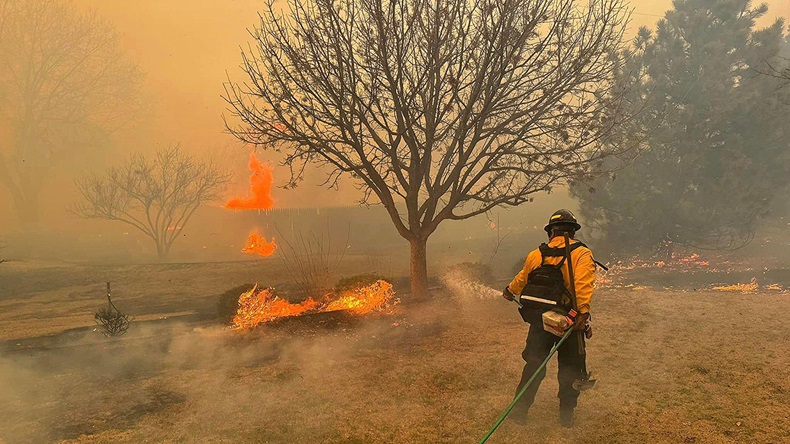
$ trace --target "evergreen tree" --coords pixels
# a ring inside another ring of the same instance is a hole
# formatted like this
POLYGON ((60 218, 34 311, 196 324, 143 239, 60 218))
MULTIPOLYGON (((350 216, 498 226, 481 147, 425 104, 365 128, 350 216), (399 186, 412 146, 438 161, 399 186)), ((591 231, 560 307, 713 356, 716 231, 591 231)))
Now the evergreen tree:
POLYGON ((760 219, 769 215, 772 201, 781 193, 786 195, 790 162, 788 158, 788 103, 778 79, 759 73, 767 64, 778 60, 784 40, 782 19, 763 29, 755 29, 755 21, 768 11, 765 5, 754 7, 748 0, 675 0, 673 10, 667 12, 654 33, 645 28, 641 29, 619 72, 620 83, 630 87, 630 105, 638 117, 627 125, 622 139, 638 139, 641 149, 632 163, 615 174, 592 182, 574 184, 571 191, 581 202, 581 213, 598 228, 597 234, 615 249, 658 251, 671 255, 673 245, 687 245, 702 248, 730 249, 745 245, 751 240, 760 219))

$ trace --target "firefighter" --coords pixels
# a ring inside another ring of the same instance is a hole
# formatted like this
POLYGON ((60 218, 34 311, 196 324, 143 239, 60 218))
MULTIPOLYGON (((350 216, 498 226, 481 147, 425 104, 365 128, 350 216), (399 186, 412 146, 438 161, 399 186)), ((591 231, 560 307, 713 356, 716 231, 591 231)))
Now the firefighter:
MULTIPOLYGON (((595 264, 591 251, 582 243, 574 239, 576 233, 581 227, 571 211, 563 209, 554 212, 545 228, 549 242, 530 252, 522 269, 505 289, 502 295, 510 301, 519 296, 524 306, 520 310, 521 316, 531 325, 522 356, 526 363, 516 393, 520 391, 527 381, 540 366, 560 338, 544 329, 542 325, 542 313, 549 309, 545 302, 556 303, 559 308, 572 311, 572 290, 566 258, 565 234, 570 238, 571 259, 575 284, 575 292, 578 314, 572 328, 582 331, 589 337, 592 331, 588 324, 591 298, 593 291, 595 264), (520 296, 535 293, 541 297, 520 296)), ((558 350, 559 422, 564 427, 573 427, 574 412, 580 392, 574 386, 574 382, 586 376, 585 356, 579 343, 584 340, 581 334, 572 334, 558 350)), ((544 368, 513 409, 510 418, 521 425, 526 422, 528 411, 532 404, 538 388, 546 372, 544 368)))

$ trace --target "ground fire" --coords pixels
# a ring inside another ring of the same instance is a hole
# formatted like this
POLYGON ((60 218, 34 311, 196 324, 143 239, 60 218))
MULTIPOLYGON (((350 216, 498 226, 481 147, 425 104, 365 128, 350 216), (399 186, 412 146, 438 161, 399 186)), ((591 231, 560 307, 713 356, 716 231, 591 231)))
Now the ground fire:
POLYGON ((269 256, 273 255, 277 248, 277 246, 274 239, 268 241, 261 235, 257 232, 251 233, 245 246, 241 251, 250 254, 255 254, 261 256, 269 256))
POLYGON ((301 303, 292 303, 275 295, 272 288, 260 289, 257 285, 239 297, 237 312, 232 321, 232 328, 238 330, 253 328, 261 324, 288 317, 300 316, 304 314, 337 311, 347 311, 351 313, 361 315, 375 312, 385 313, 400 302, 395 296, 392 284, 382 279, 370 285, 344 291, 337 295, 329 294, 324 298, 330 302, 321 304, 310 297, 301 303))

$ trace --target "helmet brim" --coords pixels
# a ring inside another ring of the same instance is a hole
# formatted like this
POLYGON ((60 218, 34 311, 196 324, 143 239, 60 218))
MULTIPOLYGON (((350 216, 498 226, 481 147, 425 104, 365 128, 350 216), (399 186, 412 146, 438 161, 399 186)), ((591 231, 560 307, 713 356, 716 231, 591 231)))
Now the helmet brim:
POLYGON ((575 230, 577 231, 581 229, 581 225, 575 222, 561 221, 556 221, 558 222, 553 222, 548 224, 544 227, 544 231, 548 233, 550 232, 553 226, 560 225, 573 225, 575 230))

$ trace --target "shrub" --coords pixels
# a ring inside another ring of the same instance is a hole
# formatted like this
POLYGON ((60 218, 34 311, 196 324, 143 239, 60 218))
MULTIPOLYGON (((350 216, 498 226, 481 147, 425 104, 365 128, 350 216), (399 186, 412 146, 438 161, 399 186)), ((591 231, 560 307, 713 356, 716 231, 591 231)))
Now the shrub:
POLYGON ((375 273, 365 273, 341 278, 335 286, 333 290, 337 293, 352 289, 371 285, 379 280, 391 281, 389 279, 375 273))
POLYGON ((243 284, 230 289, 218 296, 217 303, 217 318, 220 322, 225 323, 231 322, 236 313, 238 306, 238 301, 241 294, 250 290, 254 287, 254 284, 243 284))

